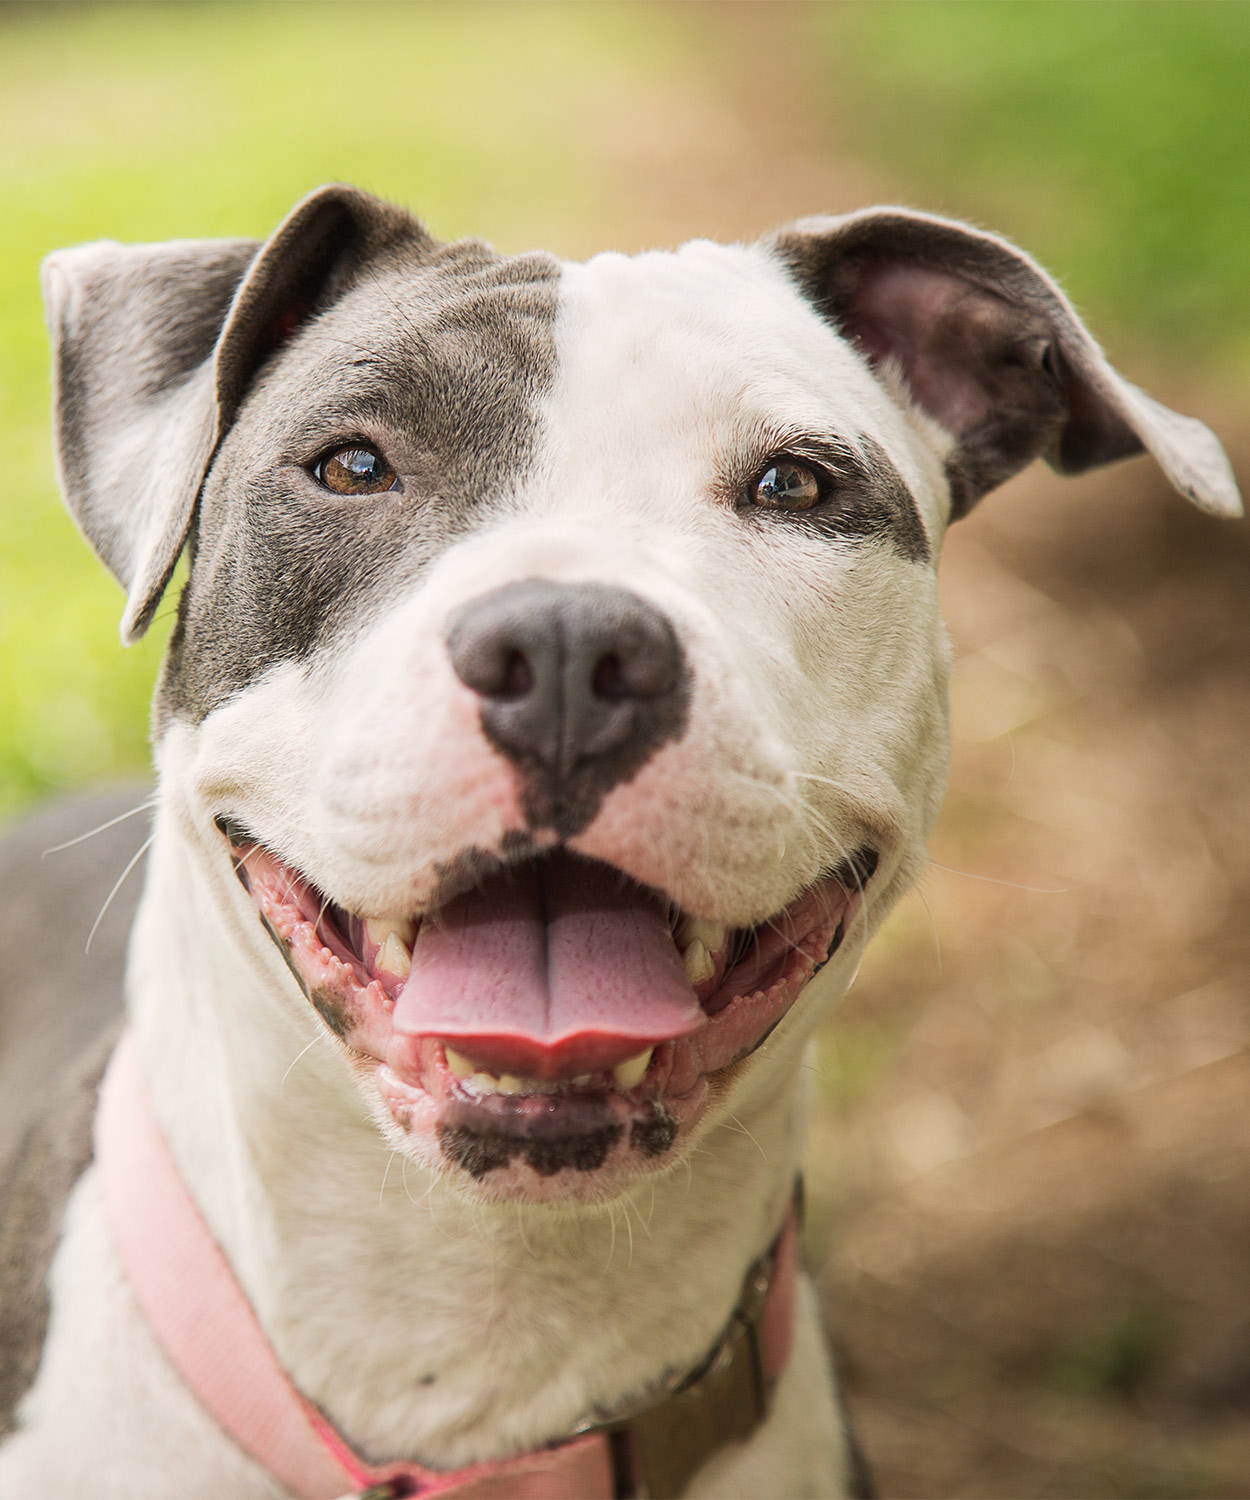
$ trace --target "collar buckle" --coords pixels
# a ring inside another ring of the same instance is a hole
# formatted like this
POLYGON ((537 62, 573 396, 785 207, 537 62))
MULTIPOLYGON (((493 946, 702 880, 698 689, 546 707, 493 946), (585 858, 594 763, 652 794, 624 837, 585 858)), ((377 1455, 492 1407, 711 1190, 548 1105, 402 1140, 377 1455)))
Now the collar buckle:
POLYGON ((748 1269, 738 1303, 720 1339, 697 1368, 671 1382, 657 1401, 654 1396, 636 1409, 605 1422, 588 1422, 577 1430, 603 1432, 609 1441, 617 1500, 677 1500, 695 1473, 722 1447, 746 1440, 768 1416, 776 1376, 769 1371, 761 1335, 761 1324, 784 1241, 796 1234, 799 1208, 797 1193, 785 1226, 771 1248, 748 1269))

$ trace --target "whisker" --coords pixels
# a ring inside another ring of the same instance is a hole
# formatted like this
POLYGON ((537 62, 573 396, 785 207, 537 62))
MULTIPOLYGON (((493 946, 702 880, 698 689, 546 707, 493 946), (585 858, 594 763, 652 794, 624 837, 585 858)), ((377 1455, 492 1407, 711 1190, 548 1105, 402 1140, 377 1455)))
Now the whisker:
POLYGON ((322 1033, 318 1032, 310 1041, 297 1055, 289 1066, 284 1074, 280 1084, 280 1097, 285 1103, 285 1088, 287 1080, 297 1064, 322 1038, 322 1033))
POLYGON ((914 888, 914 893, 921 902, 929 921, 934 941, 938 976, 942 975, 942 956, 938 928, 928 903, 921 888, 918 886, 914 888))
POLYGON ((516 1210, 518 1234, 523 1247, 531 1259, 535 1259, 535 1253, 526 1236, 522 1203, 517 1202, 515 1206, 516 1210))
POLYGON ((392 1148, 388 1154, 383 1176, 379 1190, 378 1201, 378 1207, 381 1208, 391 1165, 397 1152, 392 1148))
POLYGON ((737 1131, 747 1137, 760 1153, 763 1160, 767 1164, 769 1159, 767 1154, 755 1136, 741 1121, 737 1116, 729 1111, 729 1117, 734 1123, 733 1127, 722 1122, 722 1128, 732 1129, 736 1127, 737 1131))
POLYGON ((607 1207, 610 1230, 610 1240, 607 1259, 600 1276, 606 1276, 614 1260, 616 1244, 616 1221, 615 1206, 608 1202, 607 1207))
POLYGON ((997 877, 967 871, 948 866, 930 857, 926 860, 930 866, 945 872, 971 879, 1031 893, 1051 895, 1066 894, 1075 888, 1072 887, 1044 888, 1013 882, 997 877))
POLYGON ((138 814, 154 807, 156 800, 154 796, 146 799, 135 807, 118 815, 94 828, 62 843, 43 850, 40 859, 76 846, 138 814))
POLYGON ((155 835, 149 835, 129 861, 108 894, 89 932, 84 949, 84 954, 89 954, 93 940, 103 919, 126 879, 151 846, 155 835))

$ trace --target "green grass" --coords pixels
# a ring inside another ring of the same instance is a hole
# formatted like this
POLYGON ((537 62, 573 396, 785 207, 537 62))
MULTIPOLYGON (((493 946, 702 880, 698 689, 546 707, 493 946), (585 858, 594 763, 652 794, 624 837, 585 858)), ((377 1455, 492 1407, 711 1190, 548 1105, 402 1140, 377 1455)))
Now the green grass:
POLYGON ((811 18, 830 125, 859 156, 883 166, 916 204, 977 220, 1015 237, 1060 274, 1081 307, 1097 310, 1100 328, 1162 362, 1218 359, 1243 379, 1250 375, 1250 4, 1164 0, 1095 4, 1082 0, 932 0, 923 4, 876 3, 817 8, 811 18))

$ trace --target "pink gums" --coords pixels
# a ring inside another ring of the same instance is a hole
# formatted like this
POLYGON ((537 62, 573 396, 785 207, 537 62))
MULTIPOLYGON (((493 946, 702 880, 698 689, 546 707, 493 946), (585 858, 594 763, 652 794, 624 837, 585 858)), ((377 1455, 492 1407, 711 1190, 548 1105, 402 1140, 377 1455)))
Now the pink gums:
MULTIPOLYGON (((633 1051, 654 1040, 654 1054, 642 1083, 626 1093, 616 1088, 609 1070, 622 1054, 620 1045, 576 1045, 565 1056, 557 1044, 550 1056, 563 1060, 546 1067, 538 1049, 520 1049, 538 1065, 524 1076, 558 1081, 490 1104, 505 1108, 513 1123, 560 1111, 577 1098, 593 1098, 606 1117, 625 1126, 620 1154, 630 1149, 628 1127, 645 1109, 664 1113, 680 1135, 692 1127, 706 1105, 710 1077, 750 1054, 783 1018, 858 909, 861 897, 830 878, 811 886, 780 914, 754 932, 744 956, 727 971, 730 943, 717 956, 713 978, 689 990, 696 1013, 684 1012, 671 972, 681 961, 671 937, 665 939, 673 959, 664 976, 673 997, 667 1002, 668 1036, 648 1036, 649 1016, 623 1033, 633 1051), (594 1075, 568 1087, 572 1072, 594 1075)), ((435 1136, 449 1112, 484 1103, 448 1068, 445 1041, 471 1052, 489 1053, 490 1022, 479 1035, 463 1023, 473 1013, 462 1001, 455 1010, 455 1025, 447 1038, 411 1021, 397 1026, 397 1015, 416 1006, 405 998, 405 978, 377 969, 378 945, 359 934, 357 952, 340 929, 343 918, 310 884, 258 844, 234 848, 235 864, 263 919, 322 1019, 352 1050, 378 1062, 377 1084, 395 1121, 413 1136, 435 1136)), ((601 867, 621 889, 630 884, 616 871, 601 867)), ((650 897, 642 904, 657 912, 661 903, 650 897)), ((440 912, 422 919, 437 924, 440 912)))

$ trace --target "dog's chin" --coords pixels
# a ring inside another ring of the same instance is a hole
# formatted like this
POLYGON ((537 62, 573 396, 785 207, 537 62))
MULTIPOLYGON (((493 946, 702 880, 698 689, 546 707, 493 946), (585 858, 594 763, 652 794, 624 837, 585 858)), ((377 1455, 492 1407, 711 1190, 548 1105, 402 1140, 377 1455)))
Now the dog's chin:
POLYGON ((340 1042, 387 1142, 421 1165, 448 1174, 459 1189, 477 1201, 601 1202, 683 1158, 701 1123, 837 946, 858 911, 877 856, 866 848, 802 891, 770 919, 746 930, 688 916, 620 870, 558 850, 482 875, 479 888, 427 913, 379 918, 347 912, 245 830, 221 819, 238 876, 305 995, 340 1042), (515 978, 537 946, 539 1001, 515 978))
POLYGON ((440 1091, 436 1071, 430 1089, 403 1083, 384 1063, 362 1077, 366 1094, 374 1096, 374 1115, 387 1142, 419 1165, 442 1175, 457 1196, 479 1203, 521 1203, 567 1206, 604 1203, 621 1195, 640 1177, 666 1170, 685 1157, 684 1147, 723 1085, 719 1078, 701 1077, 683 1097, 664 1097, 661 1091, 644 1088, 627 1093, 608 1087, 587 1087, 554 1094, 477 1095, 453 1085, 440 1091))

